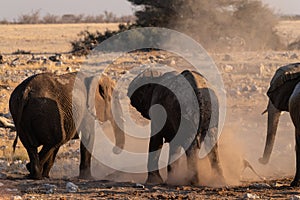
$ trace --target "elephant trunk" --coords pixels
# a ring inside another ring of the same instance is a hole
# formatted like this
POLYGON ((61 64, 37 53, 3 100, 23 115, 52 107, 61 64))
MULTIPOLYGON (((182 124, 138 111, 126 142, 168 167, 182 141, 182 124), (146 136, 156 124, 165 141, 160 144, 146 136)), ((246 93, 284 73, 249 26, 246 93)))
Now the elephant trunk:
POLYGON ((113 99, 113 107, 114 107, 113 111, 115 111, 115 113, 112 113, 112 119, 110 120, 114 131, 115 141, 116 146, 113 149, 113 153, 118 154, 120 154, 124 148, 125 142, 124 123, 123 114, 121 106, 119 99, 115 99, 114 101, 113 99))
POLYGON ((267 164, 269 161, 270 157, 274 144, 276 134, 281 111, 274 107, 274 105, 269 100, 268 109, 267 107, 268 117, 267 136, 263 157, 259 159, 259 162, 262 164, 267 164))
POLYGON ((118 154, 120 154, 124 148, 125 140, 125 135, 123 130, 119 126, 121 125, 113 125, 114 129, 114 130, 116 145, 113 149, 113 153, 118 154))

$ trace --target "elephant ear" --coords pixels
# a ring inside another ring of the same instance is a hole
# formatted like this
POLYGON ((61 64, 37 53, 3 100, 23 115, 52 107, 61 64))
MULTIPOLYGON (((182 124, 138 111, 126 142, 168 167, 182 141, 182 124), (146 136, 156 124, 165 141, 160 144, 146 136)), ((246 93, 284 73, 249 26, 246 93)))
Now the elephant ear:
POLYGON ((282 111, 288 111, 288 105, 289 99, 296 85, 300 80, 300 63, 295 63, 293 64, 287 65, 279 68, 276 72, 271 81, 270 86, 267 92, 267 94, 270 99, 270 100, 274 106, 278 109, 282 111))
POLYGON ((130 99, 130 102, 132 106, 136 108, 137 111, 141 113, 142 116, 148 119, 150 119, 149 113, 148 112, 151 106, 151 102, 153 91, 155 87, 155 84, 148 83, 139 87, 135 87, 134 84, 130 84, 128 89, 128 93, 127 94, 130 99))
POLYGON ((130 98, 131 104, 134 107, 141 113, 144 118, 150 119, 149 112, 153 95, 153 92, 157 85, 158 85, 163 81, 169 78, 170 77, 174 77, 175 72, 171 71, 172 72, 167 72, 162 69, 161 70, 153 69, 147 69, 141 73, 134 79, 133 79, 129 85, 127 95, 130 98))

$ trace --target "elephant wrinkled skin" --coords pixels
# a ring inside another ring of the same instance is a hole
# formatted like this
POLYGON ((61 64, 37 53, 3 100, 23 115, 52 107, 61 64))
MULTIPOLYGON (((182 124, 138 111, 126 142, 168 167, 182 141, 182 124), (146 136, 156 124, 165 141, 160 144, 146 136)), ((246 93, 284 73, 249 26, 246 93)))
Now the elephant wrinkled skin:
MULTIPOLYGON (((116 149, 123 149, 124 143, 124 134, 118 126, 112 116, 111 109, 111 104, 114 104, 120 113, 122 108, 115 102, 111 100, 114 82, 106 76, 98 77, 86 77, 75 79, 81 75, 77 72, 60 75, 56 75, 49 73, 44 73, 31 76, 17 86, 11 95, 9 102, 9 107, 16 127, 17 135, 14 144, 14 150, 16 145, 18 136, 26 149, 30 160, 26 168, 30 171, 29 178, 40 179, 44 177, 49 177, 50 170, 53 165, 56 155, 61 145, 72 139, 77 139, 79 131, 86 131, 81 135, 86 139, 85 141, 93 142, 95 119, 91 113, 94 108, 98 119, 103 122, 109 120, 114 128, 117 146, 114 152, 119 153, 116 149), (96 83, 95 93, 90 95, 92 83, 96 83), (93 101, 89 100, 88 97, 96 98, 93 101), (42 149, 38 152, 38 146, 42 146, 42 149), (76 93, 72 93, 75 87, 76 93), (89 102, 94 102, 92 106, 89 102)), ((81 156, 79 177, 84 178, 91 178, 90 163, 91 165, 91 154, 81 140, 80 148, 81 156)))
POLYGON ((149 146, 148 162, 147 166, 148 170, 148 174, 147 183, 162 183, 163 181, 160 175, 158 164, 160 153, 164 142, 169 144, 169 158, 167 170, 169 174, 174 169, 173 165, 179 160, 175 156, 179 151, 181 147, 185 150, 189 172, 191 172, 191 184, 195 184, 199 183, 197 171, 197 152, 200 148, 205 148, 211 145, 212 149, 208 149, 208 155, 212 168, 216 171, 221 184, 225 183, 219 160, 218 151, 217 139, 219 115, 219 107, 217 98, 213 90, 209 87, 205 78, 197 72, 186 70, 179 74, 172 72, 163 73, 155 77, 153 75, 155 71, 145 72, 136 77, 130 84, 128 90, 128 96, 131 101, 131 105, 139 111, 143 117, 151 120, 151 134, 149 146), (206 136, 210 137, 211 144, 205 144, 204 139, 206 136), (163 107, 164 111, 158 111, 163 107))

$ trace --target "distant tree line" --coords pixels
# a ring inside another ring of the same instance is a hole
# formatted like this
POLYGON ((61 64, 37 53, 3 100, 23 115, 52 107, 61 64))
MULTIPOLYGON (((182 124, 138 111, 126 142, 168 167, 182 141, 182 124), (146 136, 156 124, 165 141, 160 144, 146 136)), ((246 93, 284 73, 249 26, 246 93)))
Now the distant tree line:
POLYGON ((282 20, 300 20, 300 15, 283 15, 279 18, 282 20))
POLYGON ((1 20, 0 21, 1 24, 52 24, 73 23, 133 23, 135 20, 135 16, 131 15, 127 15, 119 16, 111 12, 106 11, 105 10, 103 14, 95 15, 73 14, 56 15, 52 14, 49 13, 43 16, 42 17, 39 10, 26 14, 19 15, 18 18, 12 21, 9 21, 5 19, 1 20))

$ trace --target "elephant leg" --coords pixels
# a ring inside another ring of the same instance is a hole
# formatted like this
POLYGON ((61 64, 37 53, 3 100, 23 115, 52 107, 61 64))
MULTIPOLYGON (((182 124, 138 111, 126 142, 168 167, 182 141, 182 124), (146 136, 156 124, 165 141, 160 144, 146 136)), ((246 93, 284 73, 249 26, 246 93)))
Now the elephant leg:
POLYGON ((191 174, 191 185, 195 185, 199 183, 198 175, 197 164, 198 157, 197 156, 197 150, 198 148, 196 140, 194 140, 190 147, 186 150, 187 162, 188 166, 188 170, 191 174))
POLYGON ((42 172, 43 177, 49 178, 49 173, 53 165, 57 154, 59 150, 59 148, 58 148, 54 150, 52 154, 46 162, 43 167, 43 174, 42 172))
POLYGON ((291 186, 300 186, 299 180, 300 178, 300 129, 296 128, 295 134, 296 144, 295 148, 296 152, 296 173, 294 179, 291 184, 291 186))
POLYGON ((298 83, 295 88, 289 100, 289 108, 290 116, 295 127, 295 138, 296 162, 296 171, 294 179, 291 183, 291 186, 300 186, 299 180, 300 178, 300 114, 299 110, 300 104, 300 83, 298 83))
POLYGON ((147 168, 148 166, 148 177, 146 183, 163 183, 163 180, 160 175, 159 170, 158 164, 161 151, 163 144, 163 139, 160 135, 159 133, 150 138, 149 148, 148 163, 147 168))
POLYGON ((91 174, 91 154, 87 149, 83 143, 81 141, 80 146, 80 150, 81 156, 80 167, 79 178, 86 179, 93 179, 92 175, 91 174))
POLYGON ((30 163, 26 164, 28 165, 26 166, 29 171, 30 172, 29 177, 35 179, 40 179, 42 178, 42 174, 41 170, 39 157, 38 155, 37 148, 31 147, 27 147, 29 148, 26 148, 28 155, 29 155, 30 163))
POLYGON ((209 153, 208 156, 211 166, 212 170, 213 170, 213 174, 216 174, 218 177, 219 183, 223 185, 224 184, 226 183, 225 180, 221 166, 218 152, 218 144, 215 144, 215 145, 209 153))
MULTIPOLYGON (((42 170, 44 169, 44 164, 45 166, 46 162, 48 162, 51 158, 54 152, 54 151, 58 148, 54 146, 56 145, 44 145, 39 153, 39 155, 40 165, 42 170)), ((44 174, 43 171, 42 172, 42 174, 44 174)))
POLYGON ((180 152, 180 146, 175 144, 170 143, 169 148, 169 154, 167 170, 168 172, 168 178, 170 174, 174 173, 174 167, 178 165, 179 159, 178 155, 180 152))

